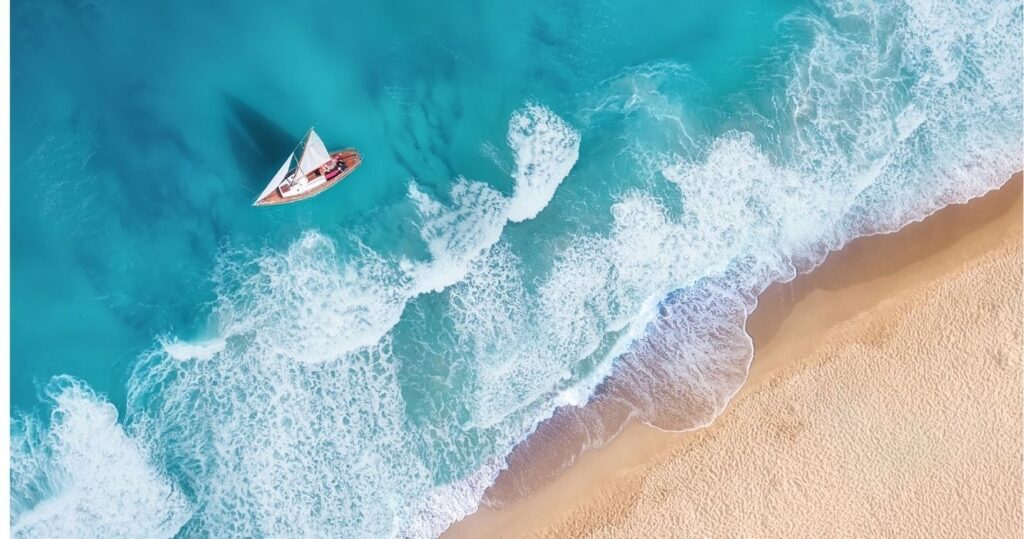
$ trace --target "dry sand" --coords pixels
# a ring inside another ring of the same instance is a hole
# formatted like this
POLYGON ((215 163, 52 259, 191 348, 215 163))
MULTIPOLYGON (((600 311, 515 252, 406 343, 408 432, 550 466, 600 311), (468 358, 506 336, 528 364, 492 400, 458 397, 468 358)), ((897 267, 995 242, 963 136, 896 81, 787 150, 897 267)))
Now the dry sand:
POLYGON ((483 508, 447 530, 446 537, 861 536, 949 536, 1018 537, 1022 536, 1022 413, 1021 390, 1022 319, 1021 182, 1019 174, 1002 189, 965 205, 949 207, 896 233, 856 240, 813 272, 767 290, 747 326, 756 346, 749 382, 712 427, 691 433, 667 433, 633 425, 607 447, 585 455, 548 486, 502 510, 483 508))

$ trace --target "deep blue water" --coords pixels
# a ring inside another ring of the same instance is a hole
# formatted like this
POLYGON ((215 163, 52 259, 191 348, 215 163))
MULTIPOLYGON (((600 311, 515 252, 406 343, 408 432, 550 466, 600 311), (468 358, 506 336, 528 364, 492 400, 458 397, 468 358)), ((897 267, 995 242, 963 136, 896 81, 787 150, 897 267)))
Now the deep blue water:
POLYGON ((558 406, 584 404, 599 382, 629 405, 634 419, 683 429, 715 416, 744 378, 750 353, 742 322, 762 287, 813 267, 827 252, 860 235, 892 230, 948 204, 983 194, 1021 167, 1021 7, 1013 2, 734 1, 730 2, 505 2, 458 8, 423 2, 308 2, 295 6, 241 2, 12 2, 12 530, 22 536, 432 536, 474 507, 510 449, 558 406), (249 203, 311 124, 331 149, 357 146, 365 163, 342 184, 305 203, 255 210, 249 203))

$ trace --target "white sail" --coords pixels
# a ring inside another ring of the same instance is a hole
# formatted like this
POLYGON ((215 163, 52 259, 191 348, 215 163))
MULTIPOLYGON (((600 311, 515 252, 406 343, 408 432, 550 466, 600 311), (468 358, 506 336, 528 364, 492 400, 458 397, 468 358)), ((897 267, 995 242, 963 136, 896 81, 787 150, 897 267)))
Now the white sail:
POLYGON ((308 174, 317 169, 330 159, 330 155, 321 139, 313 129, 310 130, 299 164, 299 170, 304 174, 308 174))
POLYGON ((294 158, 294 153, 292 153, 277 172, 264 190, 255 201, 257 202, 263 199, 273 192, 284 179, 290 167, 291 163, 294 158))

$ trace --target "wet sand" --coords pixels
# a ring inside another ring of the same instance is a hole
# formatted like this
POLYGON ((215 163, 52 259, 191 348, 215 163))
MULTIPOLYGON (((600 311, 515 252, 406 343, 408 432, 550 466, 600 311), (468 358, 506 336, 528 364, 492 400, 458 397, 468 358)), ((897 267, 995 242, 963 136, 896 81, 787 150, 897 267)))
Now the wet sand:
POLYGON ((607 447, 587 453, 551 482, 501 510, 484 507, 451 527, 444 537, 604 537, 700 535, 726 536, 875 534, 1021 536, 1021 179, 1019 174, 1004 187, 966 204, 951 206, 896 233, 862 238, 833 254, 815 271, 766 290, 746 325, 756 347, 748 382, 713 426, 689 433, 668 433, 632 424, 607 447))

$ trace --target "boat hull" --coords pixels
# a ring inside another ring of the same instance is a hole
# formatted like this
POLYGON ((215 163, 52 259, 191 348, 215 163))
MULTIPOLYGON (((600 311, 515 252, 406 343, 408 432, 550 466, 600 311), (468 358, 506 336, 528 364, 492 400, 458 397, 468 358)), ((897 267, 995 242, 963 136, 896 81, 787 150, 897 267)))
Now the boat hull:
MULTIPOLYGON (((281 194, 280 188, 274 189, 271 193, 255 202, 253 206, 270 206, 287 204, 297 202, 311 198, 320 194, 339 183, 354 171, 361 163, 362 159, 358 151, 350 148, 331 153, 332 157, 340 160, 345 163, 345 169, 335 176, 329 178, 322 184, 302 193, 286 197, 281 194)), ((318 170, 306 176, 311 181, 321 174, 318 170)), ((289 176, 294 173, 295 169, 288 171, 289 176)))

